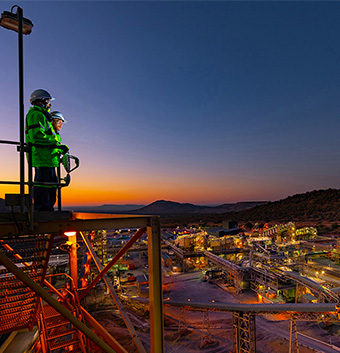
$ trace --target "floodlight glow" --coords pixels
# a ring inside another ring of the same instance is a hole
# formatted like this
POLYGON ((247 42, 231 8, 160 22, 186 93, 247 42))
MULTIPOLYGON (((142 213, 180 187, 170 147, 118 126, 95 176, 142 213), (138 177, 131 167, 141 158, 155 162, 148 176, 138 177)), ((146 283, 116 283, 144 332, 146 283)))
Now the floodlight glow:
POLYGON ((69 232, 64 232, 64 235, 68 237, 75 236, 76 235, 76 231, 67 231, 69 232))

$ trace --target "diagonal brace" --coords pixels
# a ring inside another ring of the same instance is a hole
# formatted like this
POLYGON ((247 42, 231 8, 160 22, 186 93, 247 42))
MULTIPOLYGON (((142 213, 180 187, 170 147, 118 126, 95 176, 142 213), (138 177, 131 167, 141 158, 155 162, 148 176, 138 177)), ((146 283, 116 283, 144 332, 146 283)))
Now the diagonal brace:
POLYGON ((135 233, 133 237, 131 237, 129 241, 124 245, 116 255, 107 265, 96 277, 86 288, 79 296, 79 300, 83 299, 86 294, 98 283, 100 279, 104 277, 104 276, 114 265, 123 255, 130 248, 131 248, 134 243, 143 235, 146 230, 146 228, 142 227, 135 233))
POLYGON ((11 261, 7 256, 0 252, 0 263, 3 265, 19 279, 29 287, 40 297, 45 301, 57 311, 66 319, 71 323, 80 331, 90 339, 106 353, 117 353, 117 351, 111 347, 101 339, 95 334, 85 325, 80 321, 61 304, 56 300, 46 291, 38 284, 35 282, 11 261))
MULTIPOLYGON (((111 297, 119 311, 125 323, 125 324, 129 331, 131 336, 134 341, 137 348, 140 353, 147 353, 140 339, 137 334, 135 329, 131 321, 120 300, 114 289, 110 280, 107 275, 104 275, 104 280, 110 292, 111 297)), ((103 267, 88 238, 81 232, 80 233, 84 242, 88 249, 99 271, 103 271, 103 267)))
POLYGON ((118 353, 128 353, 128 351, 117 342, 104 327, 97 322, 81 305, 80 309, 86 321, 90 322, 89 323, 93 328, 95 333, 96 333, 103 338, 103 340, 107 342, 110 346, 114 347, 117 352, 118 353))

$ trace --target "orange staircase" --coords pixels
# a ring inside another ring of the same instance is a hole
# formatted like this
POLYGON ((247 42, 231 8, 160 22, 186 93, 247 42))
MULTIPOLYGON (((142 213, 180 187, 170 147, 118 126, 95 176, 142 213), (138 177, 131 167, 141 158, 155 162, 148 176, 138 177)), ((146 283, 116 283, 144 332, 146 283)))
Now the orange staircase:
MULTIPOLYGON (((84 336, 67 320, 58 312, 53 308, 47 304, 43 306, 41 318, 39 322, 41 337, 41 344, 45 346, 42 352, 82 352, 87 353, 84 341, 84 336)), ((71 311, 76 317, 76 311, 75 309, 71 311)))
MULTIPOLYGON (((38 307, 39 302, 35 293, 5 268, 0 265, 0 335, 6 333, 26 328, 32 329, 37 321, 38 307)), ((52 248, 53 236, 49 235, 44 235, 28 236, 22 235, 16 238, 4 238, 0 239, 0 252, 4 254, 34 281, 40 285, 43 283, 47 268, 48 259, 52 248)))
POLYGON ((81 313, 83 309, 80 304, 77 291, 72 277, 64 273, 47 275, 48 263, 53 244, 53 234, 40 234, 36 235, 22 235, 15 237, 11 236, 0 238, 0 253, 3 265, 0 265, 0 335, 24 329, 32 330, 37 324, 39 328, 39 338, 30 349, 30 352, 41 353, 59 353, 68 352, 79 353, 110 352, 118 352, 127 353, 92 317, 88 314, 86 321, 90 318, 92 329, 87 328, 81 313), (39 288, 46 288, 51 295, 45 294, 59 304, 59 308, 63 306, 64 310, 56 310, 54 306, 45 303, 42 298, 49 299, 36 289, 39 288), (56 289, 47 279, 55 276, 62 276, 64 279, 62 288, 56 289), (98 334, 111 344, 109 345, 100 338, 98 334), (60 313, 61 311, 68 319, 64 318, 60 313), (114 350, 110 347, 118 347, 118 350, 114 350), (52 298, 57 294, 57 300, 52 298), (75 321, 69 318, 74 317, 75 321))

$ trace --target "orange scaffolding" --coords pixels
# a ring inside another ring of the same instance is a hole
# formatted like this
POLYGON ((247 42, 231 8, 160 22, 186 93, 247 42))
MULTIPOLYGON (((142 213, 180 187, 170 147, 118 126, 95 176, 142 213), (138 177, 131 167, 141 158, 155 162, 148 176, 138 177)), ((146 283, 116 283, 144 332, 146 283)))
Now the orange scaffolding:
POLYGON ((0 264, 4 267, 0 272, 0 311, 2 319, 0 323, 0 334, 26 328, 32 329, 38 323, 40 338, 31 352, 52 352, 61 349, 80 352, 94 352, 99 349, 104 352, 127 352, 79 303, 99 281, 103 278, 111 292, 113 298, 129 330, 138 351, 142 353, 146 352, 131 323, 125 314, 124 309, 106 276, 107 272, 130 247, 146 232, 148 241, 149 296, 150 300, 149 310, 150 314, 150 344, 152 353, 164 353, 163 301, 162 290, 160 221, 158 216, 140 216, 74 213, 67 219, 51 220, 36 222, 33 231, 25 230, 25 221, 20 221, 20 215, 16 221, 0 223, 0 243, 3 249, 0 253, 0 264), (65 286, 61 289, 56 289, 51 283, 47 269, 54 236, 72 231, 82 236, 82 232, 109 229, 118 229, 127 227, 139 229, 105 268, 100 263, 91 245, 84 241, 100 273, 93 281, 79 291, 77 287, 78 276, 77 267, 77 235, 70 236, 67 243, 70 261, 70 276, 65 275, 65 286), (17 229, 21 229, 20 235, 17 229), (92 329, 87 326, 89 323, 92 329))

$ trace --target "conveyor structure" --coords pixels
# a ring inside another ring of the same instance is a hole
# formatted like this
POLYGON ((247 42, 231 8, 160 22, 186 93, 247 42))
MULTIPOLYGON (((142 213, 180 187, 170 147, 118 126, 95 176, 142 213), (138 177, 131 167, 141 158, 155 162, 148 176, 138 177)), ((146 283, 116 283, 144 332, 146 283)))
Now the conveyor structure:
POLYGON ((296 272, 292 271, 285 271, 284 273, 286 277, 291 279, 300 284, 306 287, 311 289, 312 291, 316 293, 325 300, 329 301, 330 302, 339 303, 339 299, 338 295, 331 290, 320 284, 308 278, 303 276, 296 272))
POLYGON ((231 262, 212 253, 208 251, 204 251, 204 256, 210 261, 222 268, 231 273, 235 276, 239 276, 243 274, 244 272, 248 270, 249 269, 245 267, 241 267, 231 262))

